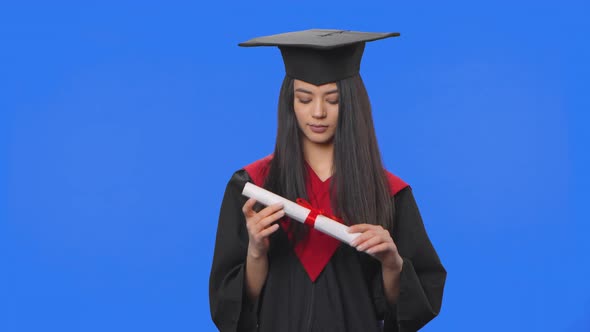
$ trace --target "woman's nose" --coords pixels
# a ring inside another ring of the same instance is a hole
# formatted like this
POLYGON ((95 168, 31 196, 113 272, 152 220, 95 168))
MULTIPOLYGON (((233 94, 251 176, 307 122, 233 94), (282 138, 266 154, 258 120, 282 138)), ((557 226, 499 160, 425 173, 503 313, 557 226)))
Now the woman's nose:
POLYGON ((315 103, 314 104, 312 112, 312 117, 315 118, 320 119, 326 117, 327 114, 326 114, 323 103, 320 101, 319 101, 315 103))

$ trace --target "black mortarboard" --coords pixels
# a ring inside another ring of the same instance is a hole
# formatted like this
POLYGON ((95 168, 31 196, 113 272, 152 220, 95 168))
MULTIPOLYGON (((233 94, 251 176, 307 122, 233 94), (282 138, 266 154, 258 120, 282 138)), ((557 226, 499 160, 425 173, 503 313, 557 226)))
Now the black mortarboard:
POLYGON ((365 42, 399 36, 400 34, 395 32, 389 33, 376 33, 339 30, 312 29, 301 31, 285 33, 255 38, 239 44, 246 47, 259 46, 278 46, 282 54, 287 76, 316 85, 320 85, 336 81, 359 74, 361 58, 364 50, 365 42))

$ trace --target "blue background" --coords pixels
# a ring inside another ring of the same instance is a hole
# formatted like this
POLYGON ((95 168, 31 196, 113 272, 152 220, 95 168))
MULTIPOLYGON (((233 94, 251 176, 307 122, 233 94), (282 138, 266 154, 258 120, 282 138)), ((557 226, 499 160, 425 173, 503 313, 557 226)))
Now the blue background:
POLYGON ((402 37, 367 44, 361 72, 372 100, 377 133, 386 166, 412 185, 430 235, 449 273, 442 312, 423 331, 590 331, 590 248, 587 203, 590 185, 588 151, 590 50, 588 4, 583 1, 448 1, 378 3, 365 1, 314 2, 256 2, 136 1, 34 2, 2 3, 0 12, 0 331, 214 331, 208 308, 208 279, 219 207, 226 182, 235 170, 272 152, 276 127, 276 102, 284 71, 278 50, 270 48, 242 49, 235 44, 256 36, 310 28, 340 28, 365 31, 401 31, 402 37))

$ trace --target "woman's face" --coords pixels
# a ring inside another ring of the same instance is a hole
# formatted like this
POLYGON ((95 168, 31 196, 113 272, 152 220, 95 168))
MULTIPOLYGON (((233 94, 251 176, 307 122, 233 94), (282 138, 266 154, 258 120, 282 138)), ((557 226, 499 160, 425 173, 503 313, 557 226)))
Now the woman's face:
POLYGON ((339 104, 338 106, 339 95, 336 83, 330 83, 318 86, 295 79, 294 82, 294 109, 298 124, 303 134, 305 140, 317 144, 327 144, 331 143, 335 133, 338 119, 339 104))

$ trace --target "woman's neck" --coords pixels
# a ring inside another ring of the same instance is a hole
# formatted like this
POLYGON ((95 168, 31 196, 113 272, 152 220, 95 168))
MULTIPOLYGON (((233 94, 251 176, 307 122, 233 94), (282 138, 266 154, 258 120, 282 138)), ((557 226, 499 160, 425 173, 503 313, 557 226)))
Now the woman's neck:
POLYGON ((305 160, 314 171, 321 180, 324 181, 332 176, 333 164, 334 143, 322 144, 318 144, 304 140, 303 145, 303 151, 305 160))

